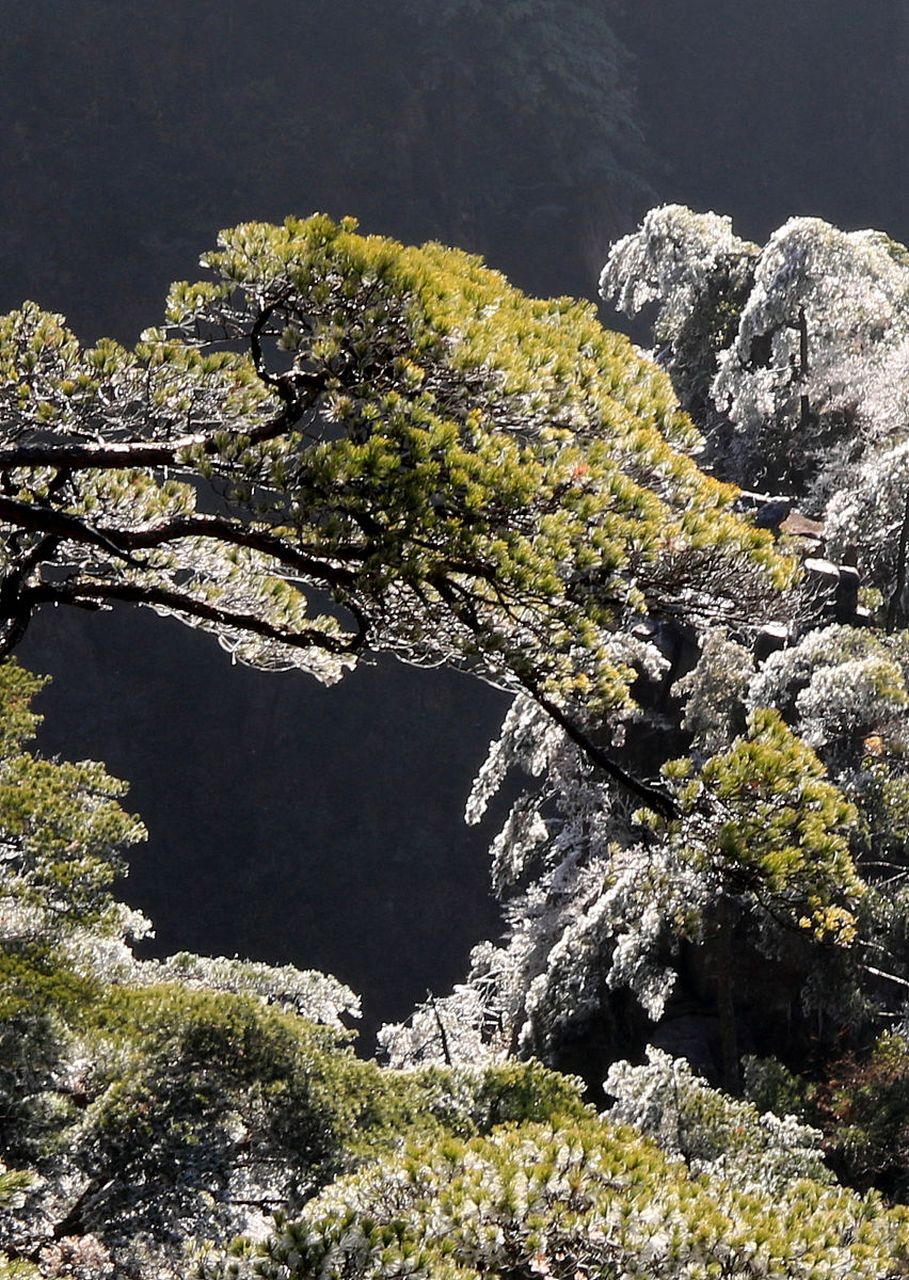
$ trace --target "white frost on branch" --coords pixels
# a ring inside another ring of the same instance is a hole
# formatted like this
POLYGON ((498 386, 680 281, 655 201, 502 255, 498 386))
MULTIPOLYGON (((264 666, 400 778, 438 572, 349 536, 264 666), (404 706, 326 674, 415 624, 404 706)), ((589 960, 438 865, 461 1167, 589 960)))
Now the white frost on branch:
POLYGON ((760 1114, 752 1102, 735 1099, 709 1085, 692 1071, 688 1063, 651 1046, 647 1051, 647 1064, 633 1067, 628 1061, 614 1063, 604 1084, 605 1091, 616 1100, 606 1114, 613 1123, 629 1124, 656 1142, 667 1154, 684 1159, 694 1174, 723 1179, 745 1192, 782 1194, 795 1183, 807 1178, 823 1185, 834 1181, 820 1147, 823 1134, 790 1116, 780 1117, 771 1112, 760 1114))
POLYGON ((746 700, 749 709, 776 706, 792 717, 799 734, 833 767, 842 767, 850 758, 865 734, 885 735, 891 743, 909 743, 906 712, 909 705, 909 648, 903 636, 888 637, 844 625, 833 625, 810 632, 794 646, 772 654, 749 684, 746 700))
POLYGON ((478 774, 467 802, 465 817, 468 824, 473 825, 480 821, 511 768, 519 766, 534 778, 543 774, 563 739, 562 730, 527 696, 517 696, 507 713, 498 738, 491 743, 487 758, 478 774))
POLYGON ((377 1034, 377 1041, 391 1069, 409 1069, 430 1066, 448 1066, 474 1068, 504 1060, 508 1052, 508 1044, 502 1019, 481 984, 458 984, 449 996, 429 999, 418 1006, 406 1022, 384 1025, 377 1034))
POLYGON ((817 218, 792 218, 777 230, 762 249, 734 237, 729 220, 674 205, 650 210, 637 231, 614 245, 602 274, 600 291, 630 315, 649 302, 658 304, 653 330, 658 359, 671 375, 676 392, 706 436, 709 462, 728 478, 751 489, 771 486, 798 497, 804 509, 820 516, 831 497, 852 486, 867 454, 878 455, 905 439, 909 393, 909 251, 877 231, 844 232, 817 218))
POLYGON ((753 254, 757 248, 733 234, 731 218, 709 213, 699 214, 682 205, 666 205, 648 211, 638 231, 623 238, 613 246, 600 278, 600 293, 613 299, 617 309, 633 316, 653 301, 660 303, 654 333, 660 342, 673 342, 689 318, 706 280, 725 259, 753 254))
POLYGON ((345 1017, 359 1018, 361 1014, 360 998, 338 979, 314 970, 299 970, 290 965, 273 966, 265 963, 224 957, 206 957, 184 952, 174 955, 163 961, 144 962, 139 971, 145 982, 173 982, 190 989, 202 989, 254 995, 270 1004, 276 1004, 314 1022, 336 1028, 343 1028, 345 1017))
POLYGON ((749 680, 754 675, 754 662, 748 650, 730 638, 725 628, 714 628, 703 639, 699 660, 693 670, 674 684, 674 695, 686 698, 681 727, 693 735, 694 747, 707 756, 729 746, 741 727, 742 708, 749 680))

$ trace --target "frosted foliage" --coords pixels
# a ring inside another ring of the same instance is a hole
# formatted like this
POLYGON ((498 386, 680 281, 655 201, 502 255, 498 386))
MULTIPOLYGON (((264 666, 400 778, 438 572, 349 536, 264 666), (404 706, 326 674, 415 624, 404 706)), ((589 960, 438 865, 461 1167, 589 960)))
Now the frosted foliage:
POLYGON ((844 740, 879 726, 883 720, 891 720, 907 707, 907 698, 900 671, 896 664, 879 658, 870 657, 821 668, 815 672, 807 689, 801 691, 796 698, 796 706, 801 720, 802 736, 810 745, 821 748, 833 740, 844 740))
POLYGON ((785 713, 792 708, 797 690, 808 682, 816 668, 866 656, 870 645, 880 645, 880 640, 869 636, 865 630, 837 624, 811 631, 794 645, 777 651, 769 656, 749 684, 747 702, 749 708, 762 707, 776 707, 785 713))
POLYGON ((506 890, 520 880, 534 853, 548 841, 549 829, 532 797, 524 795, 515 803, 502 830, 494 840, 490 848, 492 866, 491 875, 494 892, 501 897, 506 890))
POLYGON ((709 632, 703 641, 700 657, 694 669, 674 685, 674 694, 686 698, 682 727, 693 735, 695 748, 709 755, 728 746, 739 730, 739 721, 748 684, 754 673, 753 658, 743 646, 729 639, 725 629, 719 628, 709 632))
POLYGON ((886 733, 891 740, 906 740, 909 666, 909 651, 903 638, 878 637, 865 630, 836 625, 811 632, 796 645, 771 655, 749 685, 747 701, 750 708, 773 706, 796 713, 798 733, 827 759, 850 751, 863 733, 886 733))
MULTIPOLYGON (((667 205, 647 213, 638 231, 613 246, 601 279, 601 292, 630 314, 651 302, 658 303, 654 331, 659 360, 669 369, 676 390, 703 430, 712 462, 725 477, 751 488, 769 486, 798 496, 805 511, 821 516, 831 497, 845 507, 843 523, 862 533, 852 508, 875 481, 876 464, 859 476, 866 457, 894 448, 906 437, 909 408, 909 251, 875 230, 844 232, 817 218, 793 218, 776 231, 762 250, 735 237, 728 219, 667 205), (802 315, 808 351, 802 351, 802 315)), ((889 509, 875 527, 896 519, 889 509)), ((863 541, 836 534, 835 542, 863 541)), ((873 498, 863 504, 871 515, 873 498)))
MULTIPOLYGON (((528 696, 518 695, 507 712, 498 738, 492 741, 486 759, 475 780, 466 807, 466 822, 471 825, 479 822, 511 769, 518 767, 533 778, 540 778, 552 769, 561 751, 563 760, 574 761, 574 747, 567 748, 562 730, 528 696)), ((649 679, 658 680, 668 667, 668 662, 651 641, 626 633, 599 636, 603 651, 615 666, 638 669, 649 679)), ((616 727, 620 724, 623 712, 615 714, 616 727)))
POLYGON ((418 1007, 405 1023, 384 1025, 377 1034, 377 1040, 390 1068, 405 1069, 435 1065, 475 1067, 503 1060, 508 1055, 503 1025, 493 1002, 479 985, 457 985, 450 996, 430 1000, 418 1007))
MULTIPOLYGON (((517 699, 477 781, 468 811, 476 821, 509 767, 516 764, 543 776, 537 790, 518 799, 491 848, 493 885, 498 896, 505 899, 506 938, 500 947, 489 944, 475 949, 467 985, 483 997, 474 1005, 461 988, 447 1001, 436 1001, 418 1010, 406 1032, 394 1027, 384 1042, 399 1062, 425 1060, 424 1041, 440 1054, 439 1014, 462 1027, 467 1054, 481 1053, 478 1043, 490 1045, 489 1026, 503 1027, 509 1043, 525 1052, 546 1052, 572 1025, 594 1017, 602 1005, 605 986, 630 988, 652 1019, 660 1018, 676 978, 668 962, 680 938, 700 939, 703 911, 717 891, 706 868, 670 841, 646 847, 629 840, 628 813, 562 734, 555 732, 528 700, 517 699)), ((725 661, 737 672, 735 690, 743 693, 747 671, 739 649, 719 631, 708 645, 716 666, 725 661)), ((658 676, 666 663, 653 647, 641 641, 639 654, 627 655, 658 676)))
MULTIPOLYGON (((280 567, 272 557, 249 547, 227 545, 205 537, 184 537, 168 543, 124 565, 122 554, 102 543, 87 549, 79 543, 63 543, 69 554, 82 560, 86 569, 105 578, 120 574, 133 587, 148 587, 213 611, 209 619, 162 603, 150 605, 162 616, 172 616, 191 626, 213 633, 236 661, 264 669, 281 670, 301 669, 326 684, 336 683, 355 662, 351 656, 329 651, 340 627, 331 616, 309 616, 306 592, 278 572, 280 567), (314 643, 284 642, 279 634, 313 635, 314 643), (223 613, 251 620, 251 626, 229 626, 223 613)), ((192 485, 169 480, 159 487, 147 471, 111 474, 100 470, 81 473, 73 483, 78 485, 78 502, 91 512, 103 511, 106 524, 132 532, 168 520, 198 516, 196 493, 192 485)))
POLYGON ((667 1154, 685 1159, 693 1173, 722 1178, 746 1191, 782 1193, 789 1184, 805 1178, 824 1184, 833 1181, 820 1149, 822 1134, 789 1116, 781 1118, 771 1112, 760 1114, 752 1103, 735 1099, 707 1085, 683 1059, 674 1059, 661 1050, 648 1046, 646 1066, 635 1066, 621 1061, 612 1066, 603 1088, 616 1100, 607 1113, 611 1122, 629 1124, 656 1142, 667 1154))
POLYGON ((610 878, 600 909, 609 920, 615 947, 608 976, 609 986, 630 988, 654 1022, 661 1017, 675 981, 675 974, 662 957, 674 952, 680 940, 699 941, 701 934, 703 912, 717 892, 708 871, 669 843, 652 848, 639 846, 615 851, 610 870, 610 878))
POLYGON ((559 901, 542 901, 539 892, 511 905, 506 914, 511 926, 509 953, 520 967, 526 991, 522 1024, 518 1029, 518 1044, 526 1051, 545 1045, 572 1024, 592 1014, 598 1006, 602 981, 609 966, 610 922, 600 903, 607 870, 606 860, 598 859, 589 866, 577 868, 573 882, 559 901))
POLYGON ((71 1236, 55 1242, 42 1248, 39 1255, 42 1275, 61 1280, 116 1280, 117 1268, 104 1244, 92 1234, 80 1236, 71 1236))
MULTIPOLYGON (((156 553, 143 572, 147 580, 149 568, 155 570, 159 585, 166 588, 178 581, 183 594, 236 616, 261 619, 268 628, 328 638, 328 643, 340 633, 337 622, 329 616, 309 616, 307 596, 292 584, 274 575, 274 561, 250 548, 214 546, 202 539, 183 539, 178 548, 156 553)), ((154 611, 163 616, 175 616, 195 627, 212 632, 234 661, 262 669, 278 671, 300 669, 328 686, 335 683, 356 664, 354 656, 333 653, 318 645, 289 644, 274 636, 189 616, 176 608, 156 607, 154 611)))
POLYGON ((622 814, 615 812, 609 791, 568 750, 553 758, 546 790, 559 815, 550 821, 550 840, 543 850, 535 844, 531 856, 543 868, 528 889, 505 904, 508 938, 497 967, 496 980, 511 998, 502 1001, 503 1017, 514 1021, 517 1039, 525 1050, 550 1043, 572 1024, 593 1014, 602 1002, 604 985, 630 988, 653 1019, 660 1017, 675 980, 665 958, 679 937, 699 938, 702 909, 714 892, 703 869, 669 843, 646 847, 628 842, 622 814))
POLYGON ((613 848, 609 854, 580 867, 575 862, 571 878, 563 866, 561 895, 544 894, 540 885, 508 906, 506 914, 511 929, 507 956, 520 975, 519 985, 527 990, 518 1037, 525 1050, 557 1039, 571 1024, 595 1013, 603 998, 603 985, 630 988, 653 1019, 660 1017, 675 978, 662 957, 671 940, 670 921, 685 919, 693 936, 697 930, 695 906, 704 889, 661 851, 613 848))
POLYGON ((872 231, 845 233, 818 219, 798 218, 789 220, 769 239, 756 267, 753 290, 741 314, 736 340, 721 357, 713 394, 718 402, 729 396, 731 418, 743 429, 762 418, 792 411, 801 387, 794 375, 799 356, 798 310, 805 308, 811 352, 808 389, 814 402, 827 406, 848 396, 850 382, 864 380, 868 363, 882 360, 890 344, 904 341, 909 325, 909 272, 887 237, 872 231), (774 338, 768 367, 754 367, 753 343, 769 334, 774 338))
MULTIPOLYGON (((468 985, 483 997, 478 1007, 470 1004, 459 989, 455 1003, 436 1002, 436 1012, 467 1017, 467 1036, 479 1034, 476 1009, 482 1006, 484 1019, 483 1044, 496 1043, 487 1030, 491 1024, 519 1051, 545 1054, 573 1026, 595 1016, 602 1006, 605 987, 628 987, 654 1021, 661 1016, 676 979, 668 962, 681 938, 700 940, 703 913, 717 893, 708 869, 672 844, 625 847, 615 841, 615 822, 604 790, 591 785, 583 794, 579 786, 574 794, 574 811, 560 815, 560 827, 545 849, 542 873, 523 891, 505 904, 506 940, 500 948, 487 944, 474 950, 468 985)), ((418 1011, 420 1034, 438 1046, 439 1034, 433 1023, 434 1010, 418 1011)))
MULTIPOLYGON (((883 372, 891 369, 890 354, 905 342, 909 328, 909 276, 903 251, 881 234, 869 231, 845 233, 817 219, 791 219, 772 236, 757 263, 753 288, 739 318, 738 332, 731 346, 720 354, 712 394, 715 404, 726 411, 755 459, 762 448, 772 464, 803 466, 809 457, 822 473, 813 483, 820 494, 835 482, 822 472, 828 463, 822 456, 832 441, 819 438, 831 424, 830 415, 860 416, 870 383, 880 385, 883 372), (799 439, 800 396, 807 396, 813 418, 809 428, 811 439, 799 439), (808 345, 808 370, 801 370, 799 311, 804 311, 808 345), (798 448, 804 452, 800 463, 796 461, 798 448)), ((887 427, 869 420, 864 428, 872 438, 887 427)), ((834 451, 832 462, 843 462, 834 451)))
POLYGON ((660 679, 670 665, 668 661, 653 643, 632 634, 618 633, 604 638, 604 644, 613 662, 640 669, 646 678, 656 681, 660 679))
MULTIPOLYGON (((861 422, 876 447, 881 450, 905 437, 909 417, 909 334, 900 337, 900 331, 909 325, 909 321, 901 314, 893 335, 884 340, 864 366, 855 370, 855 385, 858 391, 861 422)), ((909 253, 907 251, 905 272, 909 276, 909 253)))
POLYGON ((141 965, 135 978, 148 982, 174 982, 191 989, 204 989, 253 995, 289 1010, 313 1022, 337 1028, 343 1027, 343 1017, 360 1017, 360 998, 336 978, 313 970, 301 971, 292 966, 271 966, 265 963, 221 957, 205 957, 187 953, 179 953, 161 962, 147 962, 141 965))
MULTIPOLYGON (((504 902, 506 934, 501 945, 476 949, 467 985, 483 997, 474 1005, 462 990, 446 1009, 463 1023, 468 1054, 492 1043, 487 1028, 497 1022, 511 1048, 545 1057, 583 1024, 603 1015, 610 989, 628 989, 654 1022, 663 1017, 677 980, 677 954, 681 943, 699 945, 715 936, 717 902, 730 892, 727 862, 718 854, 719 820, 705 793, 677 825, 640 843, 640 832, 606 783, 581 760, 570 742, 552 740, 543 752, 532 730, 534 709, 515 703, 483 777, 485 783, 499 782, 508 764, 537 752, 533 766, 544 771, 537 789, 519 800, 492 846, 494 886, 504 902)), ((840 786, 855 791, 852 752, 864 733, 886 733, 889 741, 905 739, 909 651, 900 637, 881 637, 866 629, 835 625, 811 633, 796 644, 771 656, 758 672, 748 651, 720 627, 704 635, 699 663, 675 688, 685 701, 683 727, 693 734, 702 761, 716 760, 717 785, 726 785, 747 756, 745 710, 775 708, 792 721, 806 746, 815 745, 840 786), (722 761, 720 757, 738 749, 742 759, 722 761)), ((788 937, 758 898, 746 893, 741 903, 750 926, 750 941, 763 955, 778 956, 788 937)), ((439 1041, 432 1023, 442 1004, 422 1010, 419 1035, 439 1041)), ((828 918, 835 923, 843 916, 834 909, 828 918)), ((800 897, 796 919, 804 916, 800 897)))
MULTIPOLYGON (((561 733, 554 733, 527 701, 517 700, 509 712, 500 740, 494 744, 474 791, 475 814, 512 763, 546 775, 537 794, 520 799, 493 845, 493 877, 500 895, 510 894, 521 879, 529 883, 504 906, 508 934, 502 947, 485 944, 473 950, 467 988, 418 1009, 411 1021, 411 1040, 406 1049, 394 1048, 398 1061, 422 1061, 421 1039, 436 1046, 431 1052, 440 1053, 439 1014, 447 1030, 450 1017, 463 1031, 467 1054, 498 1052, 499 1044, 530 1044, 540 1033, 545 1040, 551 1023, 569 1023, 590 1008, 608 950, 608 921, 602 919, 596 907, 606 879, 615 823, 609 794, 561 733), (552 796, 558 796, 558 817, 544 820, 542 813, 552 796)), ((394 1028, 395 1045, 404 1045, 399 1028, 394 1028)))
POLYGON ((504 1060, 514 1047, 514 1028, 518 1025, 525 994, 519 974, 507 949, 485 942, 472 949, 468 982, 457 985, 449 996, 426 999, 404 1022, 384 1025, 377 1034, 377 1041, 391 1068, 408 1069, 430 1065, 447 1065, 475 1067, 504 1060))
POLYGON ((745 1192, 732 1177, 697 1178, 631 1129, 588 1118, 577 1122, 496 1127, 489 1136, 464 1143, 450 1138, 392 1154, 331 1185, 306 1205, 297 1221, 282 1218, 262 1248, 202 1270, 203 1280, 404 1280, 479 1280, 483 1277, 546 1278, 553 1280, 773 1280, 876 1280, 904 1273, 905 1218, 873 1196, 865 1197, 812 1180, 786 1181, 777 1193, 764 1186, 745 1192))
POLYGON ((504 720, 499 738, 491 743, 487 758, 476 777, 466 808, 466 821, 472 825, 479 822, 510 769, 518 764, 533 776, 538 777, 546 770, 552 755, 562 740, 562 732, 542 710, 529 698, 520 696, 514 700, 504 720))
MULTIPOLYGON (((337 979, 313 970, 301 971, 289 965, 273 966, 260 962, 179 953, 164 960, 137 960, 131 945, 155 934, 151 923, 141 912, 116 902, 102 921, 102 927, 76 927, 57 940, 61 959, 77 974, 107 984, 140 986, 174 983, 186 988, 249 994, 292 1011, 312 1022, 340 1029, 344 1026, 343 1019, 361 1017, 360 997, 337 979)), ((41 934, 47 923, 40 909, 19 903, 5 903, 0 906, 0 941, 41 934)))
MULTIPOLYGON (((904 442, 882 452, 871 453, 845 486, 832 499, 827 509, 825 525, 830 553, 842 560, 853 554, 865 581, 889 593, 894 590, 899 544, 909 496, 909 442, 904 442)), ((900 603, 905 614, 907 601, 904 596, 900 603)))
POLYGON ((61 955, 77 974, 107 983, 124 983, 136 981, 142 969, 142 962, 137 961, 133 952, 132 944, 155 935, 152 924, 142 913, 117 902, 104 923, 104 929, 90 928, 78 928, 61 941, 61 955))
POLYGON ((660 341, 671 342, 681 331, 706 280, 723 259, 756 251, 754 247, 733 234, 731 219, 711 213, 699 214, 682 205, 668 205, 653 209, 645 217, 638 231, 614 244, 600 278, 600 292, 605 297, 612 297, 618 310, 633 315, 652 302, 660 303, 654 332, 660 341))
MULTIPOLYGON (((14 898, 0 898, 0 942, 5 946, 16 942, 19 938, 38 937, 47 929, 47 912, 39 906, 28 904, 14 898)), ((0 849, 0 866, 6 860, 0 849)))
POLYGON ((538 844, 511 853, 517 863, 539 866, 538 879, 504 907, 509 934, 497 977, 511 998, 502 1002, 504 1016, 514 1023, 514 1033, 525 1046, 541 1037, 545 1040, 556 1023, 565 1025, 585 1015, 593 1006, 608 952, 608 924, 596 906, 604 888, 616 822, 608 793, 579 759, 574 748, 566 744, 552 757, 543 796, 558 796, 558 818, 550 824, 550 838, 542 853, 538 844))
MULTIPOLYGON (((866 584, 887 588, 891 583, 909 484, 909 451, 906 441, 909 430, 909 336, 900 337, 898 332, 884 337, 859 362, 847 351, 848 369, 844 370, 841 403, 851 405, 854 427, 840 440, 829 443, 822 471, 812 490, 816 510, 823 510, 828 550, 837 560, 857 564, 866 584)), ((909 326, 906 316, 900 316, 900 324, 909 326)))

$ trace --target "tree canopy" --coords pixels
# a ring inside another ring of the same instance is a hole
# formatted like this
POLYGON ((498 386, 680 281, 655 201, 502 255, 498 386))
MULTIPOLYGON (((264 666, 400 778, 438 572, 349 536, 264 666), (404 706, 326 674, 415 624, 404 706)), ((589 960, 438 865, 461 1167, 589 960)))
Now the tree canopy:
POLYGON ((99 609, 122 601, 143 605, 214 633, 236 659, 265 667, 301 667, 330 684, 366 654, 384 649, 417 664, 452 663, 543 701, 578 736, 585 716, 628 704, 634 676, 633 624, 642 617, 689 619, 695 626, 746 616, 746 602, 766 601, 793 573, 770 539, 731 511, 735 491, 704 475, 689 455, 699 440, 666 379, 622 337, 602 330, 588 304, 527 298, 474 257, 433 244, 412 250, 319 216, 282 225, 247 224, 222 234, 219 248, 203 257, 211 279, 172 288, 163 327, 147 330, 132 351, 108 340, 84 350, 60 319, 28 304, 0 324, 3 414, 0 515, 8 530, 0 600, 3 651, 12 649, 37 609, 52 603, 99 609))
POLYGON ((703 465, 744 487, 736 502, 773 535, 775 549, 801 560, 805 574, 777 600, 779 622, 755 632, 759 612, 689 630, 654 612, 634 634, 649 647, 648 661, 639 650, 636 706, 607 717, 610 750, 621 764, 658 770, 675 806, 658 816, 631 812, 613 780, 528 698, 516 699, 475 783, 467 820, 481 821, 491 796, 515 766, 526 784, 490 849, 493 887, 505 910, 504 935, 474 948, 467 980, 379 1035, 395 1064, 528 1054, 583 1073, 595 1090, 617 1056, 652 1043, 684 1056, 733 1093, 761 1078, 774 1110, 782 1097, 823 1124, 839 1167, 855 1179, 862 1159, 886 1163, 866 1109, 830 1100, 824 1076, 861 1081, 888 1112, 888 1151, 902 1150, 902 1062, 885 1033, 894 1023, 904 1044, 907 983, 907 763, 906 535, 905 418, 906 250, 878 232, 842 232, 816 219, 792 219, 761 248, 735 237, 729 219, 670 206, 649 212, 639 230, 614 245, 602 276, 602 290, 632 313, 649 307, 657 358, 704 436, 703 465), (854 1139, 833 1118, 835 1109, 857 1115, 854 1139))

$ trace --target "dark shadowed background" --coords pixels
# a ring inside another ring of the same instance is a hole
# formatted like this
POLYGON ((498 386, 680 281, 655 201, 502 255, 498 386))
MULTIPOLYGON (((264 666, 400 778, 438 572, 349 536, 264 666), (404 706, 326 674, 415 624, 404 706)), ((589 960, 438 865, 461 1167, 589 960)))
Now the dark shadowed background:
MULTIPOLYGON (((592 296, 609 240, 631 229, 649 204, 670 200, 733 214, 738 232, 761 240, 791 213, 813 213, 849 228, 872 225, 909 239, 906 160, 907 0, 760 0, 748 6, 713 0, 426 0, 255 0, 0 0, 4 37, 0 55, 0 306, 8 310, 27 296, 64 313, 84 341, 107 333, 127 341, 158 319, 168 283, 195 274, 197 259, 223 225, 315 211, 358 215, 366 229, 413 240, 437 238, 480 252, 527 290, 592 296)), ((496 821, 480 832, 460 823, 466 792, 504 710, 504 698, 460 675, 414 671, 383 661, 326 691, 298 674, 273 676, 234 667, 211 641, 153 616, 39 616, 20 654, 26 664, 56 677, 43 699, 45 749, 71 757, 95 756, 132 782, 132 802, 151 827, 150 845, 135 861, 126 896, 155 919, 159 952, 187 948, 325 968, 364 994, 369 1024, 405 1014, 415 999, 458 978, 471 944, 498 928, 486 885, 485 848, 496 821)))

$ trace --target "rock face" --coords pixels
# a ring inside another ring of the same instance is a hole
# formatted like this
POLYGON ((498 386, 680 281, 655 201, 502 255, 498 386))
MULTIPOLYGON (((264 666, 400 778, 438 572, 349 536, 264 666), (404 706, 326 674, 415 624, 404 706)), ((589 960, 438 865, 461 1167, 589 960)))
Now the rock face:
MULTIPOLYGON (((859 605, 860 573, 854 566, 834 563, 823 557, 825 542, 825 527, 823 522, 805 517, 788 497, 742 491, 735 504, 739 510, 751 513, 758 527, 772 530, 777 538, 784 538, 788 547, 801 556, 809 588, 816 597, 820 612, 830 621, 861 626, 869 621, 868 611, 859 605)), ((757 655, 760 660, 786 640, 785 635, 780 633, 778 624, 769 624, 761 632, 757 655)))

